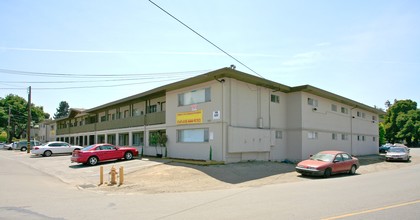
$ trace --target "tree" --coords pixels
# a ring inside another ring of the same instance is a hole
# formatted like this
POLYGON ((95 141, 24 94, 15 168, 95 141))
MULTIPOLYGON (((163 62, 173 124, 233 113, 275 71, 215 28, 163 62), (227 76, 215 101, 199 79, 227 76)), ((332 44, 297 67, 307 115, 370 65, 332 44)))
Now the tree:
MULTIPOLYGON (((11 142, 13 138, 20 138, 22 134, 26 131, 28 119, 28 102, 23 98, 12 94, 10 94, 4 98, 0 98, 0 127, 4 128, 4 130, 9 131, 8 142, 11 142), (10 109, 10 127, 9 124, 9 107, 10 109)), ((46 113, 44 113, 43 108, 36 106, 31 102, 31 123, 37 123, 45 119, 46 113)))
POLYGON ((417 107, 417 103, 411 100, 395 100, 394 104, 389 107, 386 114, 384 124, 385 132, 385 136, 388 142, 393 143, 400 141, 405 141, 409 146, 413 146, 419 144, 420 124, 420 111, 417 107))
POLYGON ((57 119, 62 118, 68 116, 69 112, 69 105, 66 101, 62 101, 59 103, 59 107, 55 110, 57 111, 54 115, 54 119, 57 119))
POLYGON ((385 131, 385 127, 383 123, 379 123, 379 146, 381 146, 385 144, 386 144, 385 131))

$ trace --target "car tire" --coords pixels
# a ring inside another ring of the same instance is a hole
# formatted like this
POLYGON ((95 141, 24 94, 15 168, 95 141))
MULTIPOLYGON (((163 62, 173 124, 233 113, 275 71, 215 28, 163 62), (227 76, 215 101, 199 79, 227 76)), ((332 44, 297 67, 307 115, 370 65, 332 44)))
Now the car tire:
POLYGON ((97 164, 98 164, 99 161, 97 157, 93 156, 91 157, 89 157, 87 164, 91 166, 93 166, 97 164))
POLYGON ((331 175, 331 168, 327 168, 326 170, 325 168, 324 175, 322 175, 326 178, 330 177, 331 175))
POLYGON ((126 152, 124 156, 125 161, 126 160, 130 160, 133 159, 133 153, 129 151, 130 152, 126 152))
POLYGON ((43 155, 45 157, 50 157, 52 154, 53 153, 49 150, 48 150, 44 152, 43 155))
POLYGON ((351 175, 355 175, 356 173, 357 168, 356 165, 352 165, 351 169, 349 171, 350 176, 351 175))
POLYGON ((27 149, 27 147, 23 147, 19 150, 24 151, 28 150, 27 149))

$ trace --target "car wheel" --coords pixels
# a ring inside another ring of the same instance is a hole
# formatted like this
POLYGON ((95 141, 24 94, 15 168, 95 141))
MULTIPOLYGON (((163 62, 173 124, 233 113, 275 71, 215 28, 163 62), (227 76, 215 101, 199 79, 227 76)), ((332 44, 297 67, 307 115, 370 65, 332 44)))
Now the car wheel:
POLYGON ((349 170, 349 174, 352 175, 354 175, 356 172, 356 168, 357 170, 356 165, 352 165, 351 169, 349 170))
POLYGON ((324 175, 322 175, 326 178, 330 177, 331 175, 331 170, 332 169, 328 168, 326 170, 325 168, 324 175))
POLYGON ((89 158, 88 161, 88 165, 89 165, 93 166, 97 164, 98 162, 99 161, 97 157, 93 156, 89 158))
POLYGON ((125 160, 130 160, 134 157, 133 156, 132 152, 126 152, 124 156, 125 160))
POLYGON ((27 147, 23 147, 19 150, 24 151, 28 150, 27 149, 27 147))
POLYGON ((50 157, 52 154, 53 153, 49 150, 45 151, 43 154, 43 156, 48 157, 50 157))

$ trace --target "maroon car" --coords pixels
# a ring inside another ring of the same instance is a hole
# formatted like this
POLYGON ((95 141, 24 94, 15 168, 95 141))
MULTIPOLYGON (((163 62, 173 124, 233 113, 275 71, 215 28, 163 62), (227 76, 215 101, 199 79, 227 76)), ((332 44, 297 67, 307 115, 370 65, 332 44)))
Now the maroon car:
POLYGON ((360 165, 358 159, 345 152, 341 151, 322 151, 312 156, 307 160, 302 161, 298 163, 295 169, 299 173, 303 175, 309 175, 329 177, 331 175, 337 173, 344 173, 355 174, 357 169, 360 165))
POLYGON ((75 150, 72 155, 71 160, 73 162, 87 164, 92 166, 97 164, 98 162, 103 161, 113 160, 120 159, 131 160, 133 157, 138 156, 138 149, 131 147, 119 147, 109 144, 96 144, 85 147, 81 150, 75 150))

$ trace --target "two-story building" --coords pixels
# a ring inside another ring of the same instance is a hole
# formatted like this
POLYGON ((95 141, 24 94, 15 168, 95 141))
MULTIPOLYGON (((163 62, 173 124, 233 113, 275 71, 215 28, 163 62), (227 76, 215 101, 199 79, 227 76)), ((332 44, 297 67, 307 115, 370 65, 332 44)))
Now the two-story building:
POLYGON ((168 139, 166 151, 167 157, 232 162, 248 160, 266 160, 281 161, 286 159, 296 161, 322 150, 332 149, 346 151, 356 155, 376 154, 379 145, 378 124, 378 117, 381 111, 363 104, 309 85, 291 87, 228 68, 224 68, 163 86, 87 110, 73 109, 68 117, 57 120, 57 139, 80 145, 86 145, 105 142, 118 145, 125 145, 142 147, 145 155, 154 155, 158 152, 157 147, 150 137, 157 133, 167 134, 168 139))

